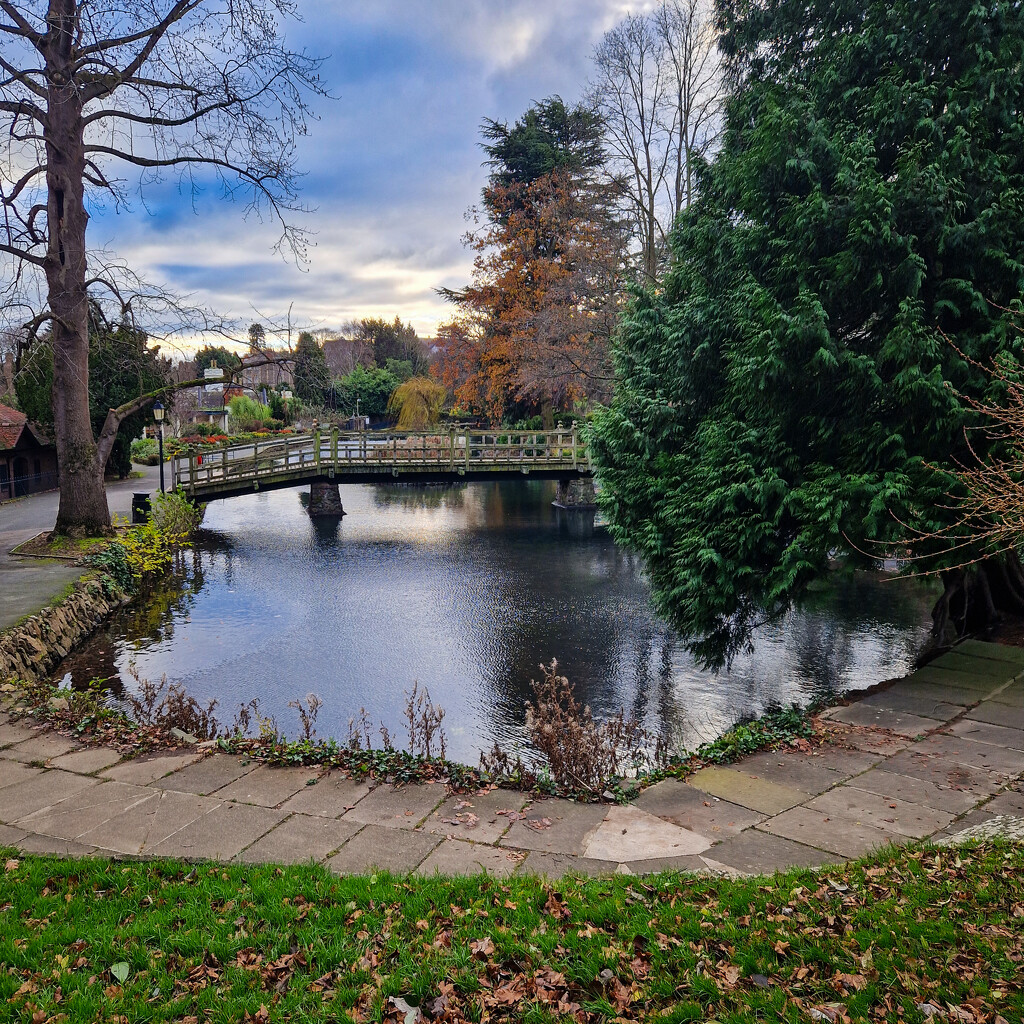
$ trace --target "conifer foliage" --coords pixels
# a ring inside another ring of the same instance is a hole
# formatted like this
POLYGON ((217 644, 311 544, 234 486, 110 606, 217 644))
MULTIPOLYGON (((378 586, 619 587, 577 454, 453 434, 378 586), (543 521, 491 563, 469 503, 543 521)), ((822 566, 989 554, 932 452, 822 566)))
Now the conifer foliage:
MULTIPOLYGON (((616 349, 618 395, 597 426, 593 450, 605 485, 604 500, 616 536, 643 552, 660 607, 708 658, 736 648, 760 618, 783 610, 826 570, 830 557, 900 542, 908 524, 930 536, 955 514, 947 495, 957 482, 946 469, 967 456, 964 429, 973 414, 957 395, 980 396, 994 385, 977 364, 1021 345, 1000 307, 1013 307, 1024 293, 1024 78, 1024 14, 1018 1, 923 3, 911 0, 719 0, 722 41, 732 85, 722 152, 704 175, 698 199, 676 228, 672 265, 658 288, 636 298, 622 326, 616 349)), ((937 628, 972 629, 1003 609, 1024 610, 1024 575, 1014 554, 961 572, 965 551, 946 551, 937 537, 930 552, 950 567, 937 628)))

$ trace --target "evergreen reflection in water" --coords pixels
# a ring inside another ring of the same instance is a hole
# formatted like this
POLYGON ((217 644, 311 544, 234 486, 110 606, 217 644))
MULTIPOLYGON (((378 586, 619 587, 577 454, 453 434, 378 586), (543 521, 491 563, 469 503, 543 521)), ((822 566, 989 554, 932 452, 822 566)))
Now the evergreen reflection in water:
POLYGON ((452 487, 341 486, 345 519, 310 520, 299 490, 278 491, 211 503, 197 547, 182 558, 182 580, 118 619, 64 665, 78 683, 110 675, 131 686, 128 665, 134 659, 143 678, 179 680, 200 700, 220 699, 219 717, 228 721, 235 706, 257 696, 288 733, 297 728, 286 702, 314 691, 326 701, 319 718, 320 734, 344 737, 349 717, 361 707, 396 731, 407 690, 417 680, 445 710, 450 755, 471 762, 496 739, 510 747, 522 742, 523 708, 539 663, 555 657, 598 717, 622 707, 654 729, 669 731, 691 746, 775 702, 800 701, 904 674, 927 634, 933 591, 913 581, 890 583, 859 573, 813 595, 803 608, 759 632, 750 651, 739 654, 729 670, 716 674, 699 669, 672 631, 653 614, 638 561, 615 546, 591 516, 554 509, 554 484, 527 482, 452 487))

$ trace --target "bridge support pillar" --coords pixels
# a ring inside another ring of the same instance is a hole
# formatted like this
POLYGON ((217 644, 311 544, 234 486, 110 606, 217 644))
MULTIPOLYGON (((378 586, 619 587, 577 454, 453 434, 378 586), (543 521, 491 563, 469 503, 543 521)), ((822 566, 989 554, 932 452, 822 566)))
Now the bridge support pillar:
POLYGON ((596 508, 596 503, 593 477, 578 477, 580 478, 558 480, 556 497, 553 503, 556 507, 572 510, 591 511, 596 508))
POLYGON ((338 482, 316 481, 311 484, 308 511, 311 517, 345 516, 345 512, 341 501, 338 482))

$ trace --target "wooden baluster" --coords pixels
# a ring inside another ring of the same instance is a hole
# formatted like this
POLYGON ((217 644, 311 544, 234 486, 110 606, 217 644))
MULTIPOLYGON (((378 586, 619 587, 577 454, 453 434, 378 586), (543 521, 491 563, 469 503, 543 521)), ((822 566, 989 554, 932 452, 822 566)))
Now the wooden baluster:
POLYGON ((572 432, 572 460, 573 468, 577 470, 577 432, 575 424, 574 424, 572 432))
POLYGON ((331 437, 331 452, 332 468, 337 466, 338 460, 338 432, 337 428, 332 426, 331 437))

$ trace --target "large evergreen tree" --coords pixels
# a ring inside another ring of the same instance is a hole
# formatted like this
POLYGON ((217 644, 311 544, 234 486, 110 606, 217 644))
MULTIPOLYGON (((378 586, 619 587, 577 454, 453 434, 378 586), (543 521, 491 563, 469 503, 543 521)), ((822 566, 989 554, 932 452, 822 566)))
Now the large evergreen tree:
MULTIPOLYGON (((743 641, 753 623, 788 606, 837 554, 879 553, 914 529, 932 532, 950 522, 948 466, 965 452, 964 427, 970 418, 957 394, 980 395, 993 381, 978 364, 1021 343, 1002 311, 1024 295, 1024 14, 1018 1, 926 3, 910 0, 718 0, 723 44, 734 83, 722 153, 705 173, 700 199, 676 228, 673 265, 658 290, 638 296, 622 325, 617 350, 618 394, 596 429, 595 447, 614 533, 643 552, 660 608, 710 656, 743 641)), ((984 549, 951 551, 937 538, 919 546, 949 567, 935 625, 973 629, 1003 610, 1024 611, 1024 574, 1014 553, 956 569, 984 549)))

